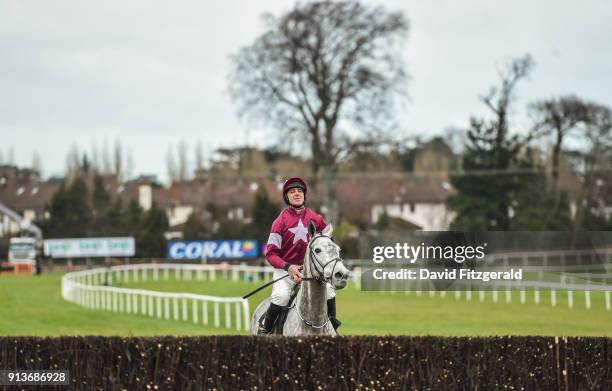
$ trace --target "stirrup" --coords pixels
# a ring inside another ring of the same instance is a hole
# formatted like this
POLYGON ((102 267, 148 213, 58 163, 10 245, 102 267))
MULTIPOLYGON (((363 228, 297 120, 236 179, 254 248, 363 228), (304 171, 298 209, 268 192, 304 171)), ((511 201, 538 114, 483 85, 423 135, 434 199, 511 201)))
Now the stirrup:
POLYGON ((257 333, 258 336, 265 335, 270 335, 272 334, 272 330, 267 330, 263 325, 259 325, 257 333))
POLYGON ((334 317, 329 317, 330 321, 335 331, 336 330, 340 327, 341 323, 342 324, 338 319, 334 317))

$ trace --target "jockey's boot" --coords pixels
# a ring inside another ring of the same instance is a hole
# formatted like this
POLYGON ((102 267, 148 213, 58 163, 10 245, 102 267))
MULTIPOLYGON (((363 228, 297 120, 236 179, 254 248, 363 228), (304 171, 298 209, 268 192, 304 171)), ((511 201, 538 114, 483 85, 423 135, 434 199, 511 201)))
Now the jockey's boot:
POLYGON ((336 302, 335 297, 327 300, 328 316, 334 328, 334 330, 336 330, 340 327, 341 323, 336 317, 336 302))
POLYGON ((268 308, 263 320, 259 325, 258 331, 257 335, 266 335, 271 334, 274 324, 278 316, 282 311, 284 307, 277 305, 271 302, 268 308))

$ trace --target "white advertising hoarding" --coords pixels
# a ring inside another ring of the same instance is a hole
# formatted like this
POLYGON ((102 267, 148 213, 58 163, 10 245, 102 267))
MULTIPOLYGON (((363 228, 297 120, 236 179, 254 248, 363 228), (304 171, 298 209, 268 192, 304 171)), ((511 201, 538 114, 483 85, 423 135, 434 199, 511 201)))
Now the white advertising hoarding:
POLYGON ((75 258, 98 257, 131 257, 135 255, 135 242, 133 237, 109 237, 107 238, 90 238, 68 239, 48 239, 44 241, 44 254, 53 258, 75 258))

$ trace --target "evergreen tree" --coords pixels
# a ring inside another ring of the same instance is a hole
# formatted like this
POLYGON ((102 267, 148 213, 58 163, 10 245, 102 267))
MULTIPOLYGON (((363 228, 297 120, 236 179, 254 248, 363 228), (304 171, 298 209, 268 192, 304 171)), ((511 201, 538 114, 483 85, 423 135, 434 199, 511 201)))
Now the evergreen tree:
POLYGON ((272 224, 280 212, 279 206, 270 199, 265 189, 262 186, 257 192, 256 191, 252 215, 252 222, 251 222, 253 237, 262 243, 267 241, 272 224))
MULTIPOLYGON (((527 76, 533 64, 529 55, 512 61, 501 75, 500 84, 492 88, 482 100, 493 115, 490 120, 471 118, 470 128, 467 132, 467 141, 463 155, 463 166, 464 174, 451 177, 451 182, 457 190, 457 194, 449 198, 448 204, 457 214, 451 226, 453 230, 475 231, 482 230, 507 230, 513 228, 512 220, 517 217, 515 208, 521 204, 517 199, 524 191, 530 180, 530 176, 537 174, 539 170, 533 162, 526 146, 535 133, 531 133, 524 139, 510 133, 508 114, 510 111, 514 90, 518 81, 527 76)), ((526 211, 522 206, 519 211, 526 211)))
POLYGON ((463 168, 466 174, 451 177, 451 182, 456 189, 458 193, 449 199, 449 206, 456 211, 457 215, 452 224, 450 229, 467 231, 484 230, 506 230, 510 228, 510 216, 509 212, 513 197, 520 190, 521 180, 520 170, 529 168, 527 163, 518 161, 518 154, 520 145, 519 140, 515 137, 510 138, 506 136, 500 140, 497 136, 497 123, 471 119, 471 127, 467 133, 468 141, 463 158, 463 168))
POLYGON ((117 205, 111 205, 110 200, 110 196, 106 190, 104 181, 101 176, 96 174, 94 177, 92 196, 92 213, 93 219, 92 234, 98 236, 106 236, 121 228, 120 216, 116 216, 116 214, 121 212, 120 204, 118 210, 114 211, 109 210, 117 205), (113 218, 112 222, 109 218, 113 218))
POLYGON ((522 189, 517 193, 512 205, 512 209, 510 225, 510 230, 572 230, 573 226, 567 194, 557 190, 548 186, 547 179, 543 172, 523 177, 522 189))
POLYGON ((169 226, 168 219, 164 210, 159 208, 155 202, 152 206, 144 215, 141 221, 140 229, 137 236, 137 256, 145 258, 161 258, 165 257, 166 249, 166 242, 165 233, 169 226))
POLYGON ((83 179, 79 177, 74 180, 67 188, 63 184, 52 198, 49 208, 49 212, 50 216, 44 227, 45 237, 87 237, 91 235, 92 217, 91 209, 88 200, 88 192, 87 187, 83 179))
POLYGON ((210 239, 212 232, 212 228, 206 223, 206 219, 205 212, 197 212, 197 211, 190 214, 190 215, 185 223, 183 230, 183 239, 188 240, 201 240, 210 239))
POLYGON ((125 226, 125 230, 126 234, 132 236, 136 236, 140 228, 140 225, 143 219, 143 214, 144 212, 142 208, 136 200, 132 200, 128 203, 126 211, 124 215, 123 223, 125 226))
POLYGON ((388 214, 387 214, 385 210, 379 217, 376 222, 374 226, 375 229, 380 231, 384 231, 385 230, 389 227, 390 223, 388 214))

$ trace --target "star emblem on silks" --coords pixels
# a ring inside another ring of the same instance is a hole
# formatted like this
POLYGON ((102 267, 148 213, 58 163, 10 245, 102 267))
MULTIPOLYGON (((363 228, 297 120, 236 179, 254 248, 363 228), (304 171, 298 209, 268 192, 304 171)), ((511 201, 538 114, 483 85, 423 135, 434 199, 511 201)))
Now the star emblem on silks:
POLYGON ((306 243, 309 241, 307 237, 308 231, 307 227, 303 225, 302 221, 300 219, 295 227, 291 228, 288 230, 294 234, 293 243, 294 245, 297 241, 302 240, 306 243))

